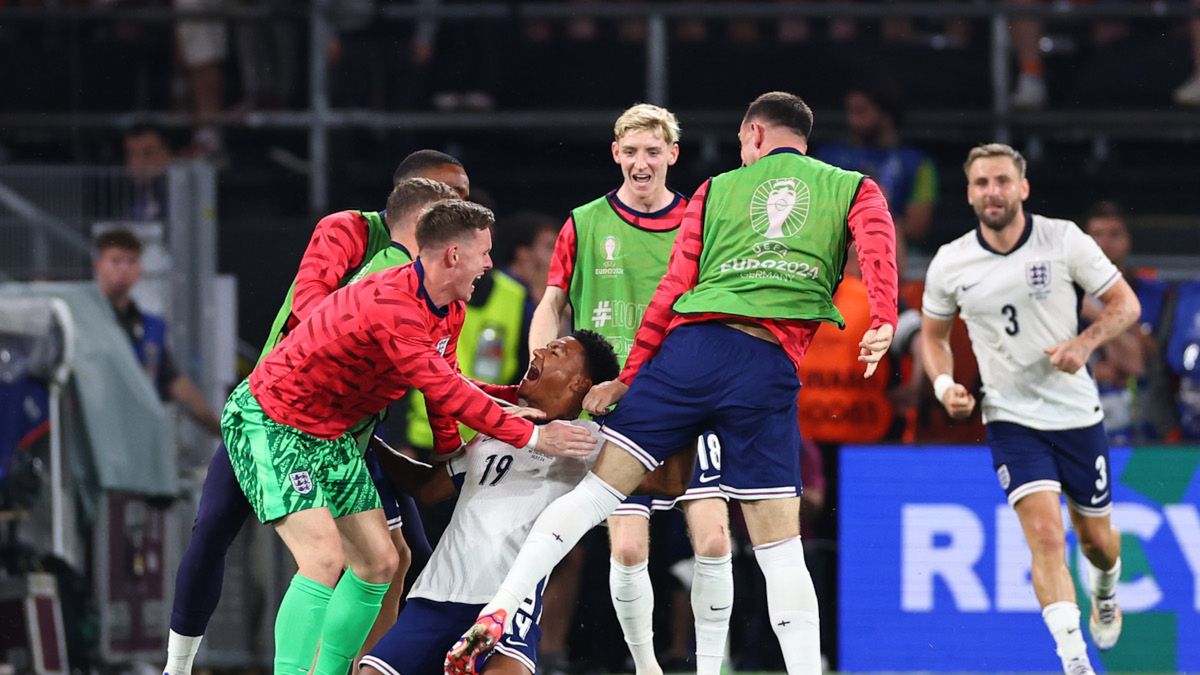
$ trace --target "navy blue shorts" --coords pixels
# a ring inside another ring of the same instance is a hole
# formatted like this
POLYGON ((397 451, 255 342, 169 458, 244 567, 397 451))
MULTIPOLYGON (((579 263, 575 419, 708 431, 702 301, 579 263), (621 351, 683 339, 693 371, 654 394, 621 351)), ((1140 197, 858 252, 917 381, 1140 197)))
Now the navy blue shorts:
POLYGON ((721 441, 721 490, 736 500, 756 500, 799 496, 801 487, 799 464, 801 452, 796 402, 800 384, 794 367, 782 347, 716 322, 681 325, 667 336, 655 357, 643 366, 617 409, 603 420, 602 432, 606 439, 625 449, 650 470, 706 431, 713 431, 721 441))
MULTIPOLYGON (((410 598, 392 627, 360 662, 359 666, 369 666, 388 675, 443 675, 445 655, 464 632, 474 624, 484 605, 435 601, 423 598, 410 598)), ((514 614, 512 632, 503 634, 492 652, 482 657, 483 661, 477 662, 475 672, 481 672, 484 663, 491 654, 503 654, 523 664, 532 672, 536 672, 537 649, 541 632, 539 623, 542 610, 543 579, 538 585, 532 597, 526 599, 514 614)))
POLYGON ((697 449, 697 462, 691 482, 686 492, 678 498, 643 496, 631 496, 619 505, 612 515, 631 515, 649 518, 652 511, 664 511, 672 509, 685 501, 712 498, 720 498, 728 501, 728 497, 721 488, 721 444, 715 433, 706 432, 696 439, 697 449))
POLYGON ((1085 516, 1100 517, 1110 514, 1112 501, 1109 468, 1109 447, 1103 424, 1069 430, 1041 431, 1010 422, 991 422, 986 427, 988 443, 992 453, 994 468, 1011 506, 1023 497, 1034 492, 1047 491, 1063 493, 1072 509, 1085 516))
POLYGON ((399 502, 395 489, 392 484, 390 479, 383 470, 373 448, 368 448, 365 452, 364 457, 370 476, 376 487, 387 521, 389 531, 393 531, 401 528, 403 524, 399 502))

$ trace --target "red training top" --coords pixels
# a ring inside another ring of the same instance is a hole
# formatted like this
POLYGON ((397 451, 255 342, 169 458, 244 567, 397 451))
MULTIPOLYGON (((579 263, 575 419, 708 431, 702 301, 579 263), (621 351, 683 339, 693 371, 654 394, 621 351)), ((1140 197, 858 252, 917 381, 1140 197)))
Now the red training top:
MULTIPOLYGON (((694 194, 687 209, 668 264, 668 269, 645 313, 633 347, 619 379, 627 385, 631 383, 642 365, 656 353, 668 333, 680 325, 697 322, 732 319, 760 324, 776 337, 797 369, 819 325, 817 321, 745 317, 716 313, 676 314, 672 308, 676 300, 698 283, 699 262, 703 247, 703 212, 710 181, 706 181, 694 194)), ((863 180, 849 213, 848 223, 856 248, 868 294, 873 329, 885 324, 896 325, 898 292, 896 263, 895 228, 883 194, 875 182, 868 178, 863 180)))
POLYGON ((423 392, 430 408, 437 454, 452 452, 462 445, 455 420, 516 447, 527 445, 533 432, 532 422, 505 414, 487 393, 515 403, 517 386, 490 385, 471 381, 461 376, 456 359, 456 343, 464 321, 465 303, 458 301, 440 309, 432 304, 423 285, 424 271, 420 262, 376 273, 332 293, 256 367, 249 377, 251 391, 269 417, 317 437, 331 439, 339 437, 363 419, 379 412, 414 386, 423 392))
POLYGON ((361 264, 366 253, 368 238, 368 223, 359 211, 341 211, 325 216, 319 220, 299 265, 293 288, 292 307, 287 329, 292 330, 312 312, 320 302, 340 287, 342 280, 351 269, 361 264))

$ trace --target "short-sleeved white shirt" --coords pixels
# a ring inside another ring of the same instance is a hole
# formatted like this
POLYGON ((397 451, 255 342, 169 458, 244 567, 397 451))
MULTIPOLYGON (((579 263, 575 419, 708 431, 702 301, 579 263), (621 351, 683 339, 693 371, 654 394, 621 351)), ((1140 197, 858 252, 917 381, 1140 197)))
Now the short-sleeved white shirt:
POLYGON ((1096 384, 1085 367, 1071 375, 1053 368, 1044 350, 1079 335, 1079 308, 1084 293, 1099 296, 1120 279, 1119 272, 1090 237, 1073 222, 1030 215, 1017 246, 1006 254, 990 249, 977 229, 941 247, 929 265, 922 304, 923 313, 933 318, 949 320, 959 313, 967 325, 983 384, 982 410, 984 422, 1007 421, 1042 430, 1059 430, 1091 426, 1103 420, 1096 384))
POLYGON ((589 430, 597 442, 593 452, 585 458, 550 457, 534 450, 514 447, 482 434, 475 437, 467 446, 463 454, 447 462, 447 470, 453 475, 464 474, 459 498, 451 518, 426 567, 416 581, 409 595, 434 601, 479 604, 489 602, 495 595, 536 519, 551 502, 572 489, 582 480, 598 455, 602 442, 598 426, 590 420, 575 420, 570 423, 589 430))

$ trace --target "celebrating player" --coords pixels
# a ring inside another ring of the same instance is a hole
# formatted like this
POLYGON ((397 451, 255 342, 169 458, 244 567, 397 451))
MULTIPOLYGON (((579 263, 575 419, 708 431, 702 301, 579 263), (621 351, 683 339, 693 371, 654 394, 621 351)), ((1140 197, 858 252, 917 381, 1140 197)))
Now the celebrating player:
MULTIPOLYGON (((394 264, 411 262, 409 251, 415 248, 415 223, 423 208, 432 202, 460 195, 441 182, 431 182, 430 176, 446 178, 465 191, 468 181, 458 160, 430 149, 411 153, 396 169, 397 183, 389 197, 386 212, 341 211, 320 219, 264 348, 261 359, 326 296, 372 264, 377 253, 387 253, 394 264)), ((162 671, 168 675, 189 675, 202 639, 221 595, 226 554, 251 511, 234 475, 225 446, 221 444, 210 462, 188 546, 181 559, 176 576, 166 664, 162 671)), ((403 579, 403 566, 407 568, 411 543, 416 554, 428 556, 428 546, 411 499, 394 494, 381 475, 376 485, 384 492, 383 502, 400 562, 396 576, 401 580, 389 593, 384 607, 398 607, 403 579)), ((363 448, 374 427, 374 416, 360 424, 359 434, 363 448)))
MULTIPOLYGON (((668 256, 688 203, 684 196, 666 187, 667 169, 677 161, 680 129, 674 114, 658 106, 639 104, 628 109, 615 121, 612 154, 624 177, 621 187, 573 211, 558 236, 545 293, 531 323, 530 345, 542 345, 557 335, 569 301, 576 328, 589 327, 608 338, 622 363, 628 356, 645 309, 667 267, 668 256)), ((726 499, 720 488, 720 447, 716 435, 706 434, 699 442, 704 455, 688 492, 681 499, 695 554, 691 601, 695 619, 698 674, 716 675, 721 668, 733 598, 733 585, 726 499)), ((633 496, 607 518, 612 555, 610 562, 610 595, 638 675, 661 675, 653 644, 653 589, 647 567, 650 510, 672 508, 674 500, 633 496)))
MULTIPOLYGON (((447 462, 446 469, 432 470, 419 491, 413 491, 426 502, 440 501, 461 490, 452 518, 436 548, 430 564, 415 583, 400 619, 372 652, 361 660, 361 673, 395 675, 440 674, 446 649, 474 620, 482 606, 494 594, 538 513, 551 501, 577 485, 595 458, 595 451, 585 458, 551 458, 483 436, 476 436, 461 455, 447 462), (504 511, 504 523, 496 523, 488 514, 504 511)), ((582 408, 582 399, 593 383, 616 377, 619 367, 611 346, 597 332, 577 331, 533 351, 529 370, 519 387, 519 397, 527 404, 545 412, 550 419, 576 420, 582 408)), ((512 633, 502 637, 493 658, 512 661, 531 675, 535 670, 541 608, 540 589, 521 608, 512 633)), ((389 472, 411 470, 412 465, 379 453, 389 472)), ((598 428, 594 422, 580 420, 571 423, 592 433, 594 450, 598 448, 598 428)))
POLYGON ((796 405, 799 384, 795 370, 820 322, 842 323, 831 296, 839 280, 849 238, 853 238, 869 291, 873 327, 862 337, 860 358, 869 377, 890 343, 896 319, 895 231, 885 199, 873 181, 804 156, 813 121, 809 106, 792 94, 771 91, 751 103, 738 131, 744 167, 706 181, 691 200, 671 255, 669 267, 648 308, 620 379, 594 387, 585 399, 585 408, 595 413, 624 397, 601 429, 606 441, 593 471, 573 491, 555 501, 539 517, 498 593, 447 657, 446 672, 467 672, 475 655, 493 645, 523 600, 584 533, 614 510, 650 470, 706 429, 713 429, 723 442, 722 487, 739 499, 766 583, 769 613, 789 673, 817 673, 821 666, 817 600, 799 537, 800 443, 796 405))
POLYGON ((593 443, 587 431, 556 421, 542 427, 504 412, 485 392, 515 399, 515 388, 470 383, 458 373, 454 349, 474 283, 490 266, 492 213, 479 205, 453 200, 436 203, 422 214, 417 227, 418 259, 414 264, 377 273, 331 294, 232 392, 222 415, 222 430, 237 479, 260 521, 272 524, 296 560, 299 569, 283 599, 276 621, 275 673, 307 673, 318 643, 322 646, 313 672, 319 675, 343 675, 367 634, 398 563, 375 488, 352 429, 415 386, 422 391, 438 414, 433 420, 437 452, 447 454, 461 447, 456 419, 507 443, 553 455, 582 456, 591 451, 593 443))
POLYGON ((935 396, 955 419, 970 416, 976 398, 954 379, 949 337, 954 316, 959 312, 968 326, 984 389, 983 416, 997 477, 1019 519, 1032 555, 1032 581, 1065 674, 1093 674, 1080 629, 1080 612, 1065 558, 1065 538, 1058 493, 1065 493, 1074 528, 1091 566, 1091 634, 1099 649, 1109 649, 1118 641, 1122 619, 1115 595, 1120 573, 1120 537, 1109 521, 1112 505, 1108 446, 1095 382, 1084 366, 1095 349, 1125 331, 1139 316, 1140 305, 1132 289, 1095 243, 1072 222, 1027 214, 1022 206, 1030 191, 1022 155, 1005 144, 985 144, 970 150, 965 165, 968 199, 980 222, 973 231, 940 248, 929 265, 923 300, 922 346, 926 371, 934 385, 935 396), (1100 299, 1105 309, 1085 331, 1079 332, 1076 287, 1100 299))

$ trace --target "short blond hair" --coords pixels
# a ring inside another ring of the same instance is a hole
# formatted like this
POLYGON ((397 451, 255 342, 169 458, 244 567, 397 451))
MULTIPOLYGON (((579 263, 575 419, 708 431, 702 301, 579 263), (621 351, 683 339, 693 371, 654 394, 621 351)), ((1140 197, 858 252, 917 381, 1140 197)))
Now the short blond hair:
POLYGON ((618 141, 628 133, 640 131, 651 131, 663 139, 669 146, 679 142, 681 131, 678 121, 675 115, 667 109, 651 104, 640 103, 631 107, 621 114, 614 124, 614 140, 618 141))
POLYGON ((1008 157, 1013 161, 1018 171, 1020 178, 1024 178, 1026 171, 1026 160, 1019 151, 1009 145, 1000 143, 979 144, 971 149, 963 166, 964 173, 968 173, 971 165, 978 159, 996 157, 1008 157))

